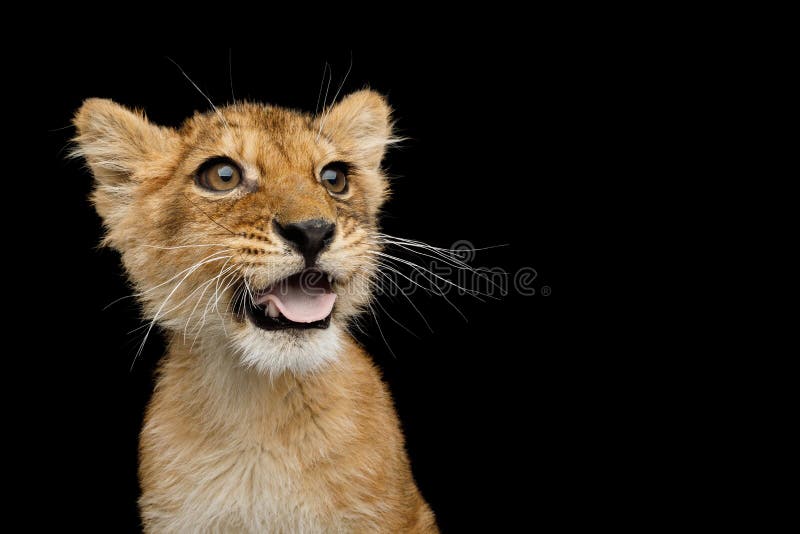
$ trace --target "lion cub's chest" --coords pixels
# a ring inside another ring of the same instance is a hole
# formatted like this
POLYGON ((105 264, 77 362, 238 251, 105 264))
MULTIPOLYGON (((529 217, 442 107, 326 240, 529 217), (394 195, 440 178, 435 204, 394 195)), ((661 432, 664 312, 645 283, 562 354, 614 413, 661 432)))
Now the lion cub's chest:
MULTIPOLYGON (((197 504, 206 508, 210 516, 216 516, 233 526, 240 524, 246 529, 250 527, 262 532, 269 530, 280 531, 323 531, 321 511, 331 508, 328 495, 320 485, 314 473, 302 468, 288 451, 283 451, 276 447, 253 446, 224 453, 210 452, 202 462, 197 462, 195 473, 203 475, 193 477, 198 484, 197 504)), ((325 518, 324 523, 329 524, 330 518, 325 518)))
MULTIPOLYGON (((336 517, 334 495, 326 481, 324 465, 319 471, 301 466, 293 452, 272 444, 245 446, 234 441, 226 449, 215 446, 206 449, 201 442, 188 449, 171 463, 179 467, 160 479, 175 486, 162 488, 165 496, 180 496, 180 501, 164 510, 175 530, 181 531, 185 528, 227 532, 323 532, 331 530, 331 525, 340 524, 343 518, 336 517)), ((159 490, 151 498, 158 499, 159 490)))

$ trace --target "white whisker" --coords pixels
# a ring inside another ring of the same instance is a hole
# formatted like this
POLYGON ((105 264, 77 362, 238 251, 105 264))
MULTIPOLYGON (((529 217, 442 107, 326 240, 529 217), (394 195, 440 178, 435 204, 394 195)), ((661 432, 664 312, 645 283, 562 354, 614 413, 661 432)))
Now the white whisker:
POLYGON ((175 65, 181 73, 192 85, 207 101, 212 108, 224 124, 229 133, 233 134, 227 121, 219 110, 212 101, 199 87, 188 75, 180 66, 176 61, 169 57, 165 59, 167 59, 175 65))
MULTIPOLYGON (((121 297, 111 302, 103 308, 105 310, 116 303, 129 298, 141 297, 163 286, 180 277, 184 273, 194 268, 198 264, 195 264, 181 271, 166 281, 144 291, 121 297)), ((221 251, 217 251, 205 257, 201 261, 211 258, 219 254, 226 254, 232 252, 231 248, 221 251)))
POLYGON ((131 370, 132 370, 145 345, 151 331, 156 322, 160 316, 161 312, 166 304, 177 290, 192 273, 202 265, 215 261, 219 261, 224 258, 214 258, 198 263, 188 272, 184 276, 175 286, 163 301, 161 305, 150 322, 150 324, 131 365, 131 370))
MULTIPOLYGON (((351 53, 350 63, 347 71, 340 85, 333 98, 331 105, 329 105, 326 112, 323 105, 323 115, 317 137, 317 141, 318 141, 323 129, 325 123, 348 77, 352 69, 353 65, 353 58, 351 53)), ((327 90, 326 92, 326 99, 327 97, 327 90)), ((331 76, 332 78, 332 71, 331 76)))
POLYGON ((396 360, 397 357, 394 352, 391 348, 386 338, 380 325, 379 321, 375 312, 371 305, 372 304, 367 304, 368 307, 375 321, 377 327, 381 336, 389 351, 396 360))
MULTIPOLYGON (((408 296, 392 278, 388 275, 380 270, 376 271, 385 279, 396 287, 400 293, 404 296, 409 303, 415 310, 427 327, 430 332, 433 333, 433 330, 428 322, 424 316, 418 308, 414 303, 408 296)), ((403 277, 402 273, 397 272, 403 277)))

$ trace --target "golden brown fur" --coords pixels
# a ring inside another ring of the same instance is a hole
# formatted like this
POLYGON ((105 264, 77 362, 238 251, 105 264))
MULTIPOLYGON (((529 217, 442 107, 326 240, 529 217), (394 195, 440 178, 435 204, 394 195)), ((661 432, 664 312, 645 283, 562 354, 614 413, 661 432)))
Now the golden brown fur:
POLYGON ((167 330, 170 340, 141 436, 141 514, 147 532, 437 532, 433 516, 414 484, 404 447, 402 434, 389 396, 369 358, 346 332, 347 322, 368 304, 379 251, 377 213, 388 192, 380 167, 386 145, 392 142, 390 110, 380 95, 361 90, 317 117, 273 107, 242 103, 190 118, 179 131, 160 127, 108 100, 88 100, 75 116, 77 154, 85 158, 97 179, 93 200, 107 231, 104 243, 118 250, 147 318, 167 330), (319 256, 318 267, 333 275, 337 298, 329 329, 268 331, 256 329, 237 309, 243 288, 262 288, 303 269, 304 259, 274 235, 272 220, 286 224, 311 218, 336 222, 334 243, 319 256), (200 164, 217 155, 237 161, 246 178, 240 187, 226 195, 203 190, 193 179, 200 164), (332 160, 349 163, 350 190, 340 198, 328 193, 317 178, 321 168, 332 160))

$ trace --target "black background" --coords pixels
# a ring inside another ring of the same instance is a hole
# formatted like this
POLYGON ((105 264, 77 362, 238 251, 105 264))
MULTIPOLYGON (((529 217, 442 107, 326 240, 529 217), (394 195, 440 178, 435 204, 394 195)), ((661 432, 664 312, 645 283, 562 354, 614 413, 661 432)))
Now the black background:
POLYGON ((527 525, 570 525, 596 513, 589 495, 600 491, 596 470, 608 468, 602 458, 607 418, 597 355, 568 348, 588 334, 572 327, 570 296, 576 292, 566 273, 576 247, 574 198, 586 181, 596 157, 597 115, 607 111, 602 95, 608 83, 602 58, 568 52, 564 47, 531 51, 523 47, 503 51, 430 49, 422 53, 361 49, 303 54, 246 50, 160 53, 55 52, 34 62, 38 85, 48 96, 39 100, 35 141, 37 185, 48 197, 39 236, 50 260, 41 267, 60 293, 58 308, 30 321, 56 327, 35 345, 48 347, 28 361, 44 376, 47 406, 33 424, 45 460, 41 477, 47 484, 60 522, 117 531, 138 530, 136 461, 138 434, 163 343, 153 336, 131 372, 131 362, 140 338, 128 332, 140 325, 136 306, 126 301, 103 310, 108 303, 129 293, 115 252, 98 249, 100 222, 87 200, 92 178, 79 162, 66 160, 72 114, 86 97, 104 97, 145 110, 153 122, 175 126, 197 109, 208 110, 208 104, 166 57, 174 59, 219 106, 231 100, 231 79, 237 97, 314 111, 326 60, 332 67, 331 97, 353 60, 342 94, 367 86, 386 94, 397 115, 399 133, 409 139, 385 158, 395 191, 383 219, 385 232, 446 247, 462 239, 479 246, 508 245, 478 253, 473 265, 501 268, 512 274, 527 266, 537 271, 533 297, 511 292, 497 301, 454 296, 467 321, 440 299, 417 294, 413 297, 433 329, 432 334, 407 303, 383 298, 382 305, 419 337, 413 337, 382 313, 378 317, 386 342, 372 319, 367 321, 369 336, 358 335, 383 371, 402 420, 415 477, 445 533, 490 526, 500 531, 527 525))

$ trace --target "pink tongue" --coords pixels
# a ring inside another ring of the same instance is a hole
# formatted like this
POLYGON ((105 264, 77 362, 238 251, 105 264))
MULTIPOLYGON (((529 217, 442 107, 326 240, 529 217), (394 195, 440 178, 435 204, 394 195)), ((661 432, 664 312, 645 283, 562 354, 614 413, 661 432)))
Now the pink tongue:
POLYGON ((271 301, 285 317, 291 321, 303 323, 309 323, 325 319, 331 312, 337 295, 332 292, 325 292, 318 288, 305 289, 295 286, 275 288, 256 301, 260 305, 267 305, 271 301))

